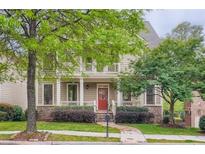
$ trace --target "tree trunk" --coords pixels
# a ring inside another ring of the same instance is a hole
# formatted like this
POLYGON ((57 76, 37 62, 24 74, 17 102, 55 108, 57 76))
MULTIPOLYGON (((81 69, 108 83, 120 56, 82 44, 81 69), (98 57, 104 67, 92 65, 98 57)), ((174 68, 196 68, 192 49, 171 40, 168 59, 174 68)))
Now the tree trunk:
MULTIPOLYGON (((36 126, 36 108, 35 91, 35 86, 36 68, 36 62, 37 60, 36 53, 34 50, 30 50, 28 53, 28 59, 27 76, 27 103, 28 107, 27 112, 27 130, 26 128, 27 133, 32 133, 37 131, 36 126)), ((29 37, 32 38, 36 38, 36 20, 34 19, 30 19, 29 30, 29 37)))
POLYGON ((29 52, 28 55, 28 60, 27 77, 27 99, 28 103, 27 118, 27 133, 31 133, 36 132, 36 108, 35 91, 35 82, 36 64, 36 56, 35 52, 29 52))
POLYGON ((171 102, 170 105, 170 110, 169 108, 170 114, 169 118, 170 122, 171 125, 175 125, 174 112, 174 102, 171 102))

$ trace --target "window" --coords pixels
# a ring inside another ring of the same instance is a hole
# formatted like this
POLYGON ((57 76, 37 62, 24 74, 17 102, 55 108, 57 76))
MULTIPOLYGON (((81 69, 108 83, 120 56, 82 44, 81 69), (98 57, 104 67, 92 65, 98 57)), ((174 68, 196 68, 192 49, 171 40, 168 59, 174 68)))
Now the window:
POLYGON ((87 58, 85 63, 85 67, 86 71, 92 71, 92 68, 93 62, 92 58, 87 58))
POLYGON ((68 84, 68 101, 77 101, 77 84, 68 84))
POLYGON ((109 66, 108 67, 108 72, 117 72, 118 70, 118 64, 115 63, 109 66))
POLYGON ((44 105, 52 105, 53 103, 53 85, 51 84, 44 84, 44 105))
POLYGON ((155 94, 154 90, 155 92, 154 86, 151 86, 147 89, 146 94, 146 104, 150 105, 154 105, 155 103, 155 94))
POLYGON ((131 93, 129 92, 123 92, 123 101, 131 101, 131 93))

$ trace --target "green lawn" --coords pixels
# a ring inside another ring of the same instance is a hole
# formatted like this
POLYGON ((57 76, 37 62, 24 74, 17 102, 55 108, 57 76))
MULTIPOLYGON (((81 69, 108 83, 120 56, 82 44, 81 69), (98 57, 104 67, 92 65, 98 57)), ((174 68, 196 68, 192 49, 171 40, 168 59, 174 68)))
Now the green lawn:
POLYGON ((120 142, 120 139, 118 138, 113 138, 97 137, 93 137, 77 136, 62 135, 58 134, 52 134, 48 137, 48 141, 80 141, 95 142, 120 142))
POLYGON ((149 124, 128 124, 129 126, 134 127, 140 130, 142 133, 147 134, 154 134, 171 135, 202 135, 196 131, 199 131, 199 129, 195 128, 166 128, 159 126, 161 125, 149 124))
MULTIPOLYGON (((105 132, 105 127, 102 126, 97 124, 91 123, 80 123, 62 122, 37 122, 37 126, 38 130, 65 130, 78 131, 82 131, 99 132, 105 132)), ((0 131, 4 131, 21 130, 25 130, 26 126, 26 122, 24 121, 22 122, 0 122, 0 131)), ((109 131, 113 133, 118 133, 121 132, 117 129, 113 128, 109 128, 109 131)))
POLYGON ((0 140, 9 140, 12 135, 10 134, 0 134, 0 140))
POLYGON ((205 142, 200 141, 186 140, 172 140, 158 139, 146 139, 148 143, 205 143, 205 142))

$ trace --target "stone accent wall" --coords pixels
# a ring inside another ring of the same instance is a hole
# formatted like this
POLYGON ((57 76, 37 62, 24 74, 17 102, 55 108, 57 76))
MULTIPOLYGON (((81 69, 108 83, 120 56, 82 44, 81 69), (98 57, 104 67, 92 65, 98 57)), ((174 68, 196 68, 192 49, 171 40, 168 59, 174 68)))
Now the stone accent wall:
POLYGON ((37 106, 38 116, 38 120, 43 121, 52 121, 52 119, 51 114, 55 107, 53 106, 37 106))
POLYGON ((150 110, 148 111, 154 114, 154 121, 152 122, 157 123, 161 123, 162 121, 163 112, 162 114, 163 110, 162 112, 162 106, 145 106, 150 110))
POLYGON ((185 104, 184 102, 185 116, 185 126, 187 127, 191 127, 191 102, 186 102, 185 104))

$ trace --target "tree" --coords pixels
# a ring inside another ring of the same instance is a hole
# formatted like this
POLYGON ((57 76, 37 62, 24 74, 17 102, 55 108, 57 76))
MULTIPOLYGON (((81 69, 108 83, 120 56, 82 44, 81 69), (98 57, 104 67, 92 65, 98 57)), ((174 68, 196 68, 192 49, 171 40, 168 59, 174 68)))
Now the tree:
MULTIPOLYGON (((138 61, 134 62, 131 66, 133 71, 131 75, 126 73, 121 75, 120 81, 120 90, 130 92, 135 96, 137 96, 143 92, 151 86, 155 85, 156 89, 159 93, 155 94, 163 98, 170 106, 170 117, 169 117, 171 125, 175 125, 174 114, 174 104, 179 100, 183 102, 191 99, 192 95, 192 91, 195 84, 194 80, 196 75, 194 70, 196 70, 196 61, 198 56, 201 51, 202 44, 203 40, 201 36, 202 30, 198 36, 198 31, 191 29, 191 35, 186 34, 190 32, 189 28, 191 24, 186 24, 182 23, 175 28, 172 32, 172 35, 170 35, 160 43, 160 45, 156 48, 147 53, 143 54, 138 61), (193 34, 197 31, 197 35, 193 34)), ((191 26, 197 28, 198 30, 198 26, 191 26)))
POLYGON ((138 33, 144 28, 143 17, 143 11, 139 10, 1 10, 0 21, 1 40, 5 42, 10 50, 9 55, 12 54, 22 59, 15 64, 21 68, 21 74, 27 78, 27 92, 28 108, 27 133, 31 133, 36 131, 35 98, 35 80, 41 72, 46 63, 52 63, 53 70, 58 73, 53 73, 51 77, 58 77, 62 75, 70 77, 79 65, 79 58, 81 57, 85 58, 88 57, 94 59, 99 64, 104 65, 108 65, 119 60, 119 56, 126 53, 130 53, 134 54, 141 50, 145 46, 143 41, 138 37, 138 33))

